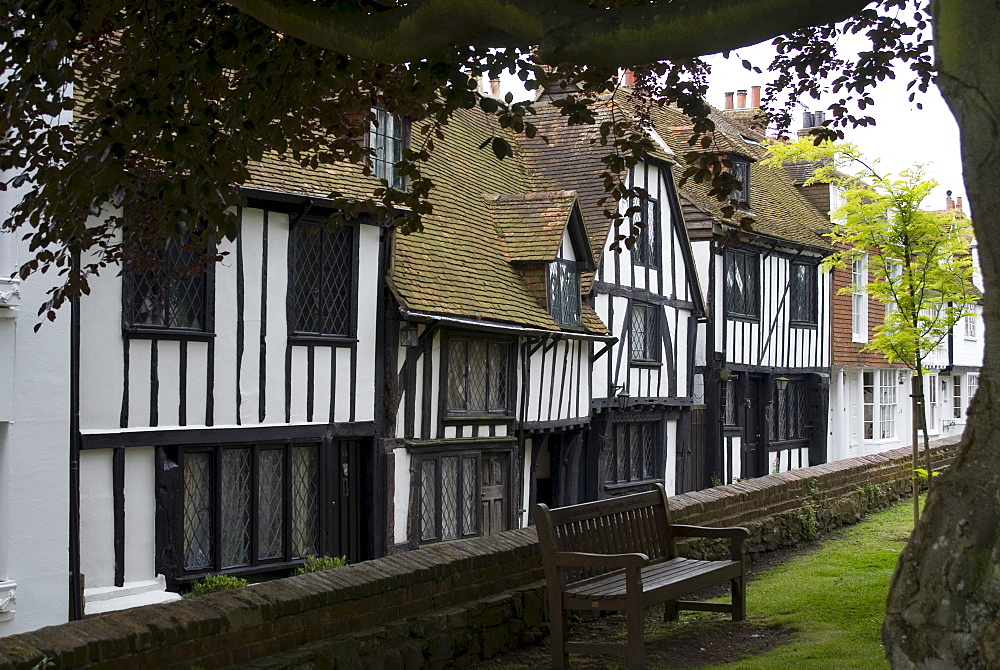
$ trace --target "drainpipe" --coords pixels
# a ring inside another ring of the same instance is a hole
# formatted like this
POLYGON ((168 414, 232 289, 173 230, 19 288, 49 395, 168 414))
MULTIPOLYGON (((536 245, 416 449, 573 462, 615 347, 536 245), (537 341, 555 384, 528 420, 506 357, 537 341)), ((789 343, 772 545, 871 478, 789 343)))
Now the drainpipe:
MULTIPOLYGON (((71 300, 70 331, 70 390, 69 445, 69 517, 68 521, 69 543, 69 620, 82 619, 84 614, 83 591, 83 578, 80 572, 81 559, 80 542, 80 353, 80 298, 76 297, 71 300)), ((79 253, 74 253, 72 259, 73 270, 78 271, 80 267, 79 253)))

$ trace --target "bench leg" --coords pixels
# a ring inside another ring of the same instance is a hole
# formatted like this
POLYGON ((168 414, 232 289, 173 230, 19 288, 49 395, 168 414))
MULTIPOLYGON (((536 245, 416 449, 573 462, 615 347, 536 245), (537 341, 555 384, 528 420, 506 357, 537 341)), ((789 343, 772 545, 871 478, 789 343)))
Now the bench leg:
POLYGON ((569 664, 568 659, 568 654, 566 650, 566 644, 568 637, 568 619, 566 611, 560 607, 558 612, 552 612, 550 618, 551 656, 551 667, 554 669, 560 669, 567 668, 569 664))
POLYGON ((673 622, 679 620, 679 612, 677 606, 676 600, 670 600, 665 602, 664 609, 664 622, 673 622))
POLYGON ((744 575, 731 581, 732 593, 732 621, 744 621, 746 614, 745 579, 744 575))
POLYGON ((628 670, 645 670, 644 627, 644 611, 639 602, 630 602, 627 611, 627 664, 628 670))

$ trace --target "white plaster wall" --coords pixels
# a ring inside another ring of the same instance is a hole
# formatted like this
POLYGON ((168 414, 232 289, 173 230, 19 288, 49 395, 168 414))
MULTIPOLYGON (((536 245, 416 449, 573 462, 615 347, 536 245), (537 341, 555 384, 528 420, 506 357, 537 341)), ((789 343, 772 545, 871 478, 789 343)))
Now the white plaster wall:
POLYGON ((667 443, 664 487, 668 495, 676 495, 676 489, 677 434, 677 420, 668 420, 666 423, 666 437, 667 443))
POLYGON ((520 499, 523 503, 517 513, 515 523, 515 528, 523 528, 528 526, 528 501, 530 501, 530 494, 531 486, 533 482, 531 468, 531 464, 533 460, 533 451, 535 447, 533 439, 527 438, 524 443, 524 452, 525 456, 523 460, 521 477, 522 487, 521 495, 520 499))
MULTIPOLYGON (((81 455, 81 504, 80 521, 81 543, 81 571, 84 575, 87 589, 114 586, 114 514, 112 468, 113 453, 110 449, 84 451, 81 455)), ((153 497, 150 491, 146 494, 153 497)))
POLYGON ((394 502, 393 506, 394 530, 394 543, 398 545, 408 542, 408 516, 410 501, 411 479, 411 456, 405 448, 397 448, 393 451, 394 463, 394 502))
POLYGON ((126 586, 131 582, 151 580, 156 576, 154 564, 155 548, 155 453, 153 447, 127 448, 125 464, 125 576, 126 586))
POLYGON ((379 283, 379 240, 381 229, 374 226, 362 225, 360 229, 360 254, 358 298, 358 324, 356 410, 355 421, 370 421, 374 419, 375 369, 376 343, 375 334, 379 316, 377 312, 379 283))
MULTIPOLYGON (((0 380, 0 413, 0 578, 16 582, 16 613, 12 616, 0 615, 0 637, 63 622, 68 618, 69 398, 69 345, 70 309, 65 307, 54 322, 47 322, 35 333, 36 310, 46 299, 50 275, 35 275, 20 283, 21 306, 19 314, 0 317, 0 380)), ((10 192, 0 193, 0 213, 8 212, 19 196, 10 192)), ((31 256, 23 242, 17 241, 16 259, 25 260, 31 256)), ((8 263, 13 254, 8 246, 8 263)))

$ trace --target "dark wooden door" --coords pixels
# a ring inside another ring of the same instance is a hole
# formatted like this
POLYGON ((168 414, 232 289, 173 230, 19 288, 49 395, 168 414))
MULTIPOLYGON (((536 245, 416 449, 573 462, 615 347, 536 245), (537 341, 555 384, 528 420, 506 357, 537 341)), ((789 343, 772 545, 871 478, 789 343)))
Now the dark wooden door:
POLYGON ((744 405, 744 429, 741 448, 742 478, 757 477, 767 473, 759 472, 759 458, 758 449, 760 445, 760 417, 759 413, 760 407, 760 379, 750 376, 745 392, 744 405))
POLYGON ((507 499, 508 467, 509 459, 507 453, 482 453, 481 461, 482 536, 494 534, 508 529, 507 499))
POLYGON ((327 493, 325 497, 329 501, 323 554, 333 556, 346 556, 351 563, 368 558, 364 539, 366 532, 364 525, 362 481, 364 483, 362 455, 364 440, 333 440, 330 444, 326 483, 327 493))

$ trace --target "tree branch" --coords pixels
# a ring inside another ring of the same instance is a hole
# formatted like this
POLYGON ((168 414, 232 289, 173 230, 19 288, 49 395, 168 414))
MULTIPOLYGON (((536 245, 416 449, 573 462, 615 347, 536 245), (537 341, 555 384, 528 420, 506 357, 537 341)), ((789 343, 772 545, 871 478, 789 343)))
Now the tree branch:
POLYGON ((400 63, 440 57, 457 45, 466 44, 478 36, 490 35, 491 47, 538 48, 539 59, 546 63, 571 63, 616 67, 664 60, 689 58, 748 46, 798 29, 845 20, 868 4, 868 0, 703 0, 673 3, 665 0, 628 7, 601 8, 566 0, 418 0, 370 15, 355 9, 335 9, 305 0, 229 0, 230 4, 281 33, 340 54, 388 63, 400 63))

